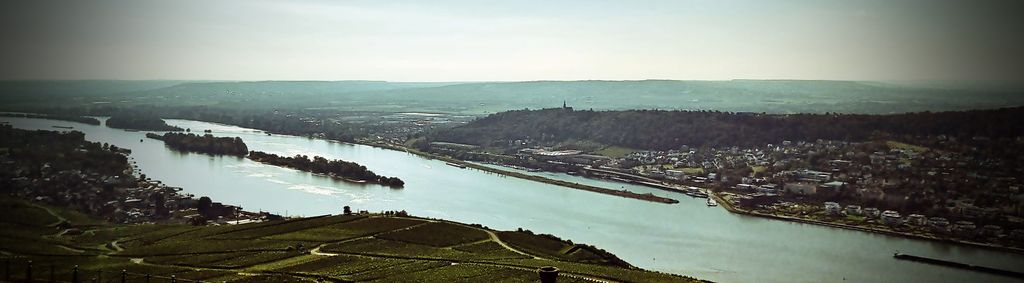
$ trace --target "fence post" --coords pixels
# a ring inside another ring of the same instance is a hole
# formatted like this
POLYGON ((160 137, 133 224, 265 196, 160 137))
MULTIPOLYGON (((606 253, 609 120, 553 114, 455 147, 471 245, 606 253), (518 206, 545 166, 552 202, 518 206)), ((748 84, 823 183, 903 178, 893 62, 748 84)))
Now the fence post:
POLYGON ((96 279, 97 282, 102 282, 102 270, 97 270, 97 274, 96 279))
POLYGON ((50 277, 49 282, 55 282, 55 278, 54 271, 55 267, 52 263, 50 266, 50 277))
POLYGON ((150 274, 146 274, 145 277, 145 281, 146 283, 150 283, 151 276, 150 274))
POLYGON ((121 273, 121 283, 126 283, 127 273, 127 272, 124 268, 121 273))
POLYGON ((33 281, 32 274, 32 262, 33 261, 29 260, 27 265, 26 272, 26 280, 27 282, 31 282, 33 281))
POLYGON ((74 265, 72 273, 72 283, 78 283, 78 265, 74 265))

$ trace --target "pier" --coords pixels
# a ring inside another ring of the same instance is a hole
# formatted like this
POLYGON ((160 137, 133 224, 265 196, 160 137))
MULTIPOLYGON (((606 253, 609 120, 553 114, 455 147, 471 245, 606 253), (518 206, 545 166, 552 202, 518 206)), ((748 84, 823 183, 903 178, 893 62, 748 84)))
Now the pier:
POLYGON ((988 267, 968 264, 944 260, 925 257, 917 256, 897 252, 892 256, 899 260, 905 260, 918 262, 962 269, 975 271, 994 274, 1022 279, 1024 279, 1024 273, 1002 269, 988 267))

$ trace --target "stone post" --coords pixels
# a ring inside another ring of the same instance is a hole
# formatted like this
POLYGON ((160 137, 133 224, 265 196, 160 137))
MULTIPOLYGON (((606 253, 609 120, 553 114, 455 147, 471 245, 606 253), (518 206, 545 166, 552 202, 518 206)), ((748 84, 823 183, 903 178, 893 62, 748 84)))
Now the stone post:
POLYGON ((550 266, 544 266, 537 270, 539 276, 542 283, 554 283, 556 282, 559 271, 556 267, 550 266))

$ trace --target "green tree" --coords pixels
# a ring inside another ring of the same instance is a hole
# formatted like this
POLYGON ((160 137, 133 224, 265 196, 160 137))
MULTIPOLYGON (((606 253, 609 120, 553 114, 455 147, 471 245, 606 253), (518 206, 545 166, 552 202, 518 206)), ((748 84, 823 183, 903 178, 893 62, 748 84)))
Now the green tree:
POLYGON ((198 201, 197 205, 197 209, 201 216, 206 217, 208 217, 210 212, 210 208, 212 207, 212 201, 209 197, 203 196, 198 201))

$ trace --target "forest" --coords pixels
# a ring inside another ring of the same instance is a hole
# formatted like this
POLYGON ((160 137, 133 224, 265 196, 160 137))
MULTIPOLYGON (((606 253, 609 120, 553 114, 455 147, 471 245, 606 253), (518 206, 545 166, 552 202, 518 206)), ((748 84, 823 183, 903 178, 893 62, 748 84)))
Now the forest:
POLYGON ((313 173, 324 174, 356 182, 363 181, 396 188, 404 186, 404 181, 396 177, 379 176, 358 163, 341 160, 329 160, 323 157, 318 156, 314 156, 312 160, 307 156, 303 155, 297 155, 293 157, 285 157, 274 154, 257 151, 249 151, 248 158, 255 161, 272 165, 293 168, 299 170, 313 173))
POLYGON ((190 133, 177 133, 171 132, 161 135, 147 132, 146 137, 161 140, 169 147, 176 150, 197 152, 215 155, 234 155, 243 156, 248 153, 248 149, 244 142, 238 137, 215 137, 209 134, 202 135, 202 136, 190 133))
POLYGON ((106 126, 113 128, 152 131, 180 131, 184 129, 169 125, 158 116, 154 114, 141 111, 121 110, 121 111, 111 114, 111 116, 106 122, 106 126))
POLYGON ((897 140, 912 140, 916 136, 932 136, 943 135, 965 139, 977 137, 998 138, 1013 138, 1024 135, 1024 107, 1002 109, 944 112, 926 112, 886 115, 840 114, 776 114, 706 111, 671 111, 649 110, 609 111, 576 111, 571 108, 559 108, 535 110, 518 110, 496 113, 461 126, 425 133, 419 145, 423 147, 431 141, 441 141, 504 148, 517 139, 541 145, 552 145, 568 141, 589 141, 609 145, 648 150, 662 150, 677 149, 683 146, 698 147, 736 146, 747 147, 781 142, 786 140, 797 141, 831 140, 860 141, 882 137, 897 140))

